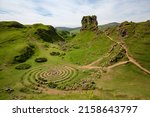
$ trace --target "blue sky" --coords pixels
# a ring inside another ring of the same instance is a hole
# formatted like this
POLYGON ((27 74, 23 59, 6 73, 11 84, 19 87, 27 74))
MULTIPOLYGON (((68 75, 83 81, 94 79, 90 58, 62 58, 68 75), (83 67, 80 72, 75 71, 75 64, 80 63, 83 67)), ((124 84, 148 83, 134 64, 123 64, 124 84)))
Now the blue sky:
POLYGON ((81 22, 82 16, 89 15, 97 15, 99 25, 104 24, 112 22, 122 22, 126 20, 129 21, 133 21, 137 22, 141 21, 150 20, 150 0, 0 0, 0 21, 7 20, 9 21, 14 20, 18 21, 24 24, 29 24, 38 23, 49 24, 55 26, 64 26, 73 27, 80 26, 81 22))

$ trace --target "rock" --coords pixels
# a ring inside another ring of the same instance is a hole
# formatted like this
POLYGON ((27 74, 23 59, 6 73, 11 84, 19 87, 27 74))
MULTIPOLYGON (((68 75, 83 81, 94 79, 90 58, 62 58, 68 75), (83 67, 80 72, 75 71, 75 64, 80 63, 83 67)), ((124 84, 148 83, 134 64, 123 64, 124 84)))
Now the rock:
POLYGON ((7 88, 4 90, 8 93, 11 93, 15 90, 11 88, 7 88))
POLYGON ((36 29, 35 33, 38 37, 47 42, 53 43, 54 42, 64 41, 64 39, 60 36, 57 34, 56 30, 53 26, 49 26, 48 29, 44 29, 40 27, 36 29))
POLYGON ((31 57, 35 52, 35 47, 31 45, 29 45, 27 46, 21 50, 19 55, 15 56, 13 59, 13 63, 22 63, 26 61, 30 58, 31 58, 31 57))
POLYGON ((43 62, 47 62, 47 58, 41 57, 40 58, 36 58, 35 61, 36 62, 40 63, 43 62))
POLYGON ((30 68, 31 66, 32 65, 28 64, 24 63, 26 64, 21 64, 15 67, 15 69, 20 70, 25 70, 30 68))
POLYGON ((82 23, 82 26, 80 31, 88 30, 92 30, 93 31, 98 30, 98 27, 97 16, 93 15, 94 16, 83 16, 81 23, 82 23))
POLYGON ((117 29, 119 33, 121 36, 122 37, 127 37, 128 36, 128 32, 126 28, 124 27, 120 27, 117 29))
POLYGON ((59 56, 60 54, 60 52, 51 52, 50 55, 53 56, 59 56))
POLYGON ((128 35, 127 29, 123 29, 121 32, 121 36, 124 37, 128 35))

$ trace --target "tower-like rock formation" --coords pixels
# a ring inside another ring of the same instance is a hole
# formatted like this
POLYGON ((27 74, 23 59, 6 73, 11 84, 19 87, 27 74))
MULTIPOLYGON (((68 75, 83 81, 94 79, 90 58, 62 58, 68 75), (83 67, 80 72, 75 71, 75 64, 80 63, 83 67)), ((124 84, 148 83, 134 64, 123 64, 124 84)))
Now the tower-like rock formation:
POLYGON ((97 16, 93 15, 94 16, 83 16, 81 23, 82 24, 81 31, 88 30, 92 30, 93 31, 98 30, 98 27, 97 16))

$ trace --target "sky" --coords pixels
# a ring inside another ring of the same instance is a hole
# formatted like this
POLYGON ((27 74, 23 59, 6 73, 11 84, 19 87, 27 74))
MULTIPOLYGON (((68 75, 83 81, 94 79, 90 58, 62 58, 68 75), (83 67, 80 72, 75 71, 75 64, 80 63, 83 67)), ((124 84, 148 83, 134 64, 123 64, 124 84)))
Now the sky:
POLYGON ((150 0, 0 0, 0 21, 17 21, 24 24, 28 24, 41 23, 55 26, 76 27, 81 26, 81 20, 83 16, 92 15, 96 15, 99 25, 108 24, 106 23, 116 22, 131 21, 138 22, 143 21, 150 20, 150 0))

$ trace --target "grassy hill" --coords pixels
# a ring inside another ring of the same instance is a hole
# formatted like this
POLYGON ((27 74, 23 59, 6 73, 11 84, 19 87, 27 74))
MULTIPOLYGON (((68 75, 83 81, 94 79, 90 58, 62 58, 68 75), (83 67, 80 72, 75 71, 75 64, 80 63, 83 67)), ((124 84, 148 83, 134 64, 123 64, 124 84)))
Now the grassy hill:
POLYGON ((99 25, 100 30, 106 30, 107 28, 111 28, 119 25, 120 24, 116 22, 112 22, 112 23, 105 24, 103 25, 99 25))
POLYGON ((119 41, 123 41, 126 45, 128 48, 129 52, 133 58, 135 58, 141 65, 150 70, 150 51, 146 50, 150 47, 150 30, 149 25, 150 27, 150 21, 147 21, 145 22, 136 23, 132 22, 124 22, 119 25, 121 26, 117 26, 112 28, 107 29, 106 31, 110 36, 119 41))
POLYGON ((67 27, 55 27, 57 31, 58 30, 69 31, 79 29, 80 27, 71 28, 67 27))
MULTIPOLYGON (((61 30, 65 31, 69 31, 71 33, 79 33, 80 32, 80 28, 82 27, 68 28, 70 27, 56 27, 56 30, 62 31, 61 30)), ((100 25, 98 26, 100 30, 105 30, 110 27, 110 28, 113 27, 117 26, 120 24, 116 22, 111 22, 113 23, 103 24, 105 25, 100 25)))
POLYGON ((92 31, 88 30, 82 31, 80 33, 79 29, 74 29, 79 32, 75 35, 72 35, 70 29, 62 28, 66 30, 56 30, 53 26, 40 24, 24 25, 14 21, 10 22, 0 22, 0 94, 0 99, 150 99, 149 88, 150 90, 150 74, 142 70, 138 65, 143 67, 148 70, 150 69, 150 50, 149 52, 150 32, 149 28, 150 24, 150 21, 136 23, 132 22, 114 23, 99 28, 103 30, 92 31), (135 60, 135 62, 129 60, 131 59, 135 60))
POLYGON ((51 26, 45 26, 41 24, 37 24, 30 26, 24 26, 21 24, 17 22, 1 22, 0 25, 1 26, 0 33, 1 36, 0 41, 1 52, 0 53, 1 58, 0 59, 0 64, 4 64, 9 63, 11 64, 13 62, 14 56, 16 56, 22 53, 21 51, 22 51, 28 46, 34 46, 35 50, 36 51, 39 51, 44 45, 44 43, 49 42, 63 41, 63 38, 62 38, 56 33, 54 28, 51 26), (20 26, 22 27, 19 27, 20 26))
POLYGON ((94 33, 96 32, 88 31, 84 31, 80 33, 75 36, 67 45, 68 47, 69 45, 69 49, 68 52, 66 56, 67 58, 71 58, 68 60, 71 60, 72 63, 76 64, 76 63, 80 65, 84 65, 88 64, 102 56, 102 55, 108 51, 111 46, 111 45, 113 42, 111 40, 107 39, 105 35, 104 34, 100 32, 99 34, 94 33))

